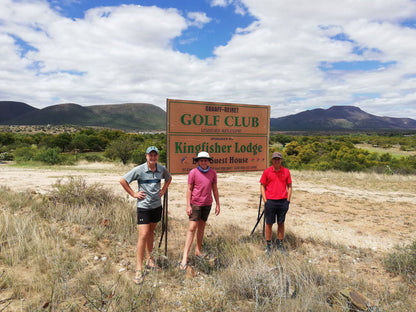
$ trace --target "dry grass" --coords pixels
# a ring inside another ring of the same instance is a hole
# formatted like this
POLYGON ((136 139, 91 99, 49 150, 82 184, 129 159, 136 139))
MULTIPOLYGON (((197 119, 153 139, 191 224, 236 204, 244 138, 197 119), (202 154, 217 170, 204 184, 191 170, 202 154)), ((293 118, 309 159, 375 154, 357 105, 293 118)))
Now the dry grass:
MULTIPOLYGON (((334 311, 327 301, 347 286, 355 289, 370 298, 378 308, 372 311, 416 311, 414 282, 385 268, 385 254, 369 248, 362 248, 332 241, 330 236, 301 235, 288 230, 286 237, 287 253, 274 252, 270 257, 264 254, 264 243, 259 230, 250 237, 245 227, 234 224, 215 226, 208 224, 203 249, 217 259, 212 262, 191 257, 190 262, 198 274, 191 279, 178 270, 187 224, 180 219, 171 217, 169 223, 168 258, 156 247, 154 257, 163 270, 149 273, 141 287, 132 283, 136 239, 135 218, 132 202, 97 184, 89 184, 81 178, 72 178, 64 182, 59 182, 47 193, 42 195, 28 192, 16 192, 3 186, 0 191, 0 311, 290 311, 334 311)), ((384 176, 351 174, 294 172, 296 178, 303 181, 303 187, 313 183, 317 187, 330 179, 331 185, 341 188, 351 182, 377 192, 376 183, 385 183, 384 176)), ((333 217, 349 224, 350 214, 333 217)), ((407 177, 390 176, 398 185, 407 177)), ((348 307, 339 302, 338 311, 348 311, 348 307)), ((156 237, 160 239, 161 229, 158 225, 156 237)), ((224 200, 223 207, 232 208, 224 200)))
POLYGON ((393 157, 409 156, 416 155, 416 151, 404 151, 400 149, 400 145, 394 145, 388 148, 378 147, 374 147, 373 145, 369 144, 356 144, 356 147, 368 150, 371 152, 376 152, 381 154, 385 153, 389 153, 393 155, 393 157))

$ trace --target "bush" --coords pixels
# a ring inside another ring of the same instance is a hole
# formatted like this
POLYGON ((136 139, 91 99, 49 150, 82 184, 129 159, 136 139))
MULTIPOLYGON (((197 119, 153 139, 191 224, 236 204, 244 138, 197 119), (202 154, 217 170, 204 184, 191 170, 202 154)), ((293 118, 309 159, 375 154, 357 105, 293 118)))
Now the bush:
POLYGON ((137 149, 132 153, 132 157, 131 158, 133 163, 139 165, 146 162, 145 150, 137 149))
POLYGON ((100 155, 96 154, 84 154, 86 155, 81 154, 81 159, 84 159, 89 162, 102 162, 104 159, 105 158, 100 155))
POLYGON ((14 154, 14 158, 18 161, 29 161, 33 159, 34 157, 39 151, 36 147, 32 146, 26 146, 17 148, 16 149, 13 154, 14 154))
POLYGON ((416 284, 416 240, 413 243, 407 246, 403 247, 396 247, 396 251, 391 253, 387 255, 384 261, 387 271, 394 273, 400 274, 406 278, 410 283, 416 284))
POLYGON ((60 153, 60 148, 55 147, 57 148, 49 148, 41 150, 40 152, 35 155, 34 160, 40 161, 51 165, 59 164, 64 163, 65 159, 60 153))
POLYGON ((92 205, 98 207, 100 207, 112 201, 114 197, 112 193, 109 192, 100 186, 96 184, 88 186, 85 180, 81 178, 70 177, 69 180, 64 183, 59 179, 56 184, 53 185, 54 189, 51 194, 53 202, 61 203, 67 205, 71 207, 80 207, 84 205, 92 205))
POLYGON ((3 152, 1 153, 0 154, 0 161, 9 161, 13 160, 13 155, 7 152, 3 152))

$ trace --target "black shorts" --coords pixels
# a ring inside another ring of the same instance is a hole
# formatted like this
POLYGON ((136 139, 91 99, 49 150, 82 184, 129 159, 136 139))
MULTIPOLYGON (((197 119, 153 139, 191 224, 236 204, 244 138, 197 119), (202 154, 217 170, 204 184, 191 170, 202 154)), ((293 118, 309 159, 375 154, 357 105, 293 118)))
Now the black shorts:
POLYGON ((189 215, 189 220, 192 221, 197 221, 202 220, 205 222, 207 221, 212 205, 205 206, 201 206, 191 205, 192 209, 192 213, 190 217, 189 215))
POLYGON ((268 224, 273 224, 277 221, 278 224, 284 223, 286 214, 289 208, 289 201, 286 199, 282 199, 278 200, 267 200, 266 204, 265 205, 265 222, 268 224))
POLYGON ((145 224, 156 223, 160 221, 161 220, 162 210, 162 206, 159 207, 154 209, 149 209, 137 208, 137 224, 145 224))

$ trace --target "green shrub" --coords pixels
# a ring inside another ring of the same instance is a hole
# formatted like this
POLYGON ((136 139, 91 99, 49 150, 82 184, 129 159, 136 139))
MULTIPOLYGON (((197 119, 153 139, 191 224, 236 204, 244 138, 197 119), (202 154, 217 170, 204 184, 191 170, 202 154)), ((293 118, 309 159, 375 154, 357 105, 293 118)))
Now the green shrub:
POLYGON ((65 159, 60 153, 60 149, 56 147, 57 148, 49 148, 41 150, 41 151, 34 156, 34 160, 40 161, 51 165, 59 164, 64 163, 65 159))
POLYGON ((146 162, 145 150, 137 149, 132 153, 132 157, 131 158, 133 163, 138 165, 146 162))
POLYGON ((0 154, 0 161, 9 161, 13 160, 13 155, 7 152, 3 152, 1 153, 0 154))
POLYGON ((89 162, 102 162, 104 159, 104 157, 100 155, 96 154, 84 154, 86 155, 81 154, 81 159, 84 159, 89 162))
POLYGON ((16 161, 29 161, 33 159, 34 157, 39 151, 36 147, 32 146, 24 146, 22 147, 16 148, 16 149, 13 154, 16 161))

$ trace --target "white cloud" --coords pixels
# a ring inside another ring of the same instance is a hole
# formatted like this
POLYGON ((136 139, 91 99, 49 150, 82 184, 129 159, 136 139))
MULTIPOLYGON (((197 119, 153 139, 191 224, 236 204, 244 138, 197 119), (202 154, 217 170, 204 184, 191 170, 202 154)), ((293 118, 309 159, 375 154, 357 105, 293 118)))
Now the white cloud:
POLYGON ((224 7, 230 5, 232 2, 232 0, 211 0, 211 6, 215 6, 224 7))
POLYGON ((272 105, 272 117, 284 116, 308 109, 342 104, 356 105, 369 113, 416 119, 416 56, 416 30, 400 26, 399 22, 416 16, 416 2, 409 0, 375 0, 371 1, 353 0, 245 0, 239 1, 215 0, 210 3, 216 6, 240 5, 258 20, 244 29, 237 29, 228 43, 215 49, 215 57, 204 60, 173 50, 172 42, 191 26, 199 27, 200 31, 216 17, 203 12, 192 12, 183 17, 180 10, 128 5, 95 8, 85 12, 85 18, 75 19, 66 18, 50 8, 46 1, 3 0, 0 4, 0 100, 19 100, 38 107, 48 106, 56 103, 73 102, 83 105, 131 102, 146 102, 165 107, 166 98, 171 98, 268 105, 272 105), (396 63, 377 71, 322 71, 319 66, 324 63, 366 60, 396 63), (348 40, 335 40, 331 37, 344 34, 348 40), (374 94, 379 96, 362 96, 358 94, 374 94), (352 53, 358 48, 363 53, 352 53), (25 51, 24 41, 30 49, 25 51))
POLYGON ((242 0, 211 0, 210 4, 211 4, 212 7, 226 7, 231 5, 234 6, 234 10, 235 14, 243 15, 247 14, 247 12, 245 6, 242 2, 242 0))
POLYGON ((188 25, 191 26, 195 26, 199 28, 202 28, 205 24, 209 23, 212 19, 207 16, 206 13, 200 12, 189 12, 187 15, 187 16, 189 20, 188 25))

